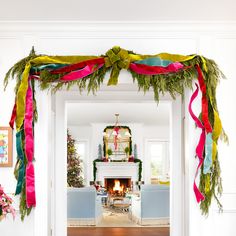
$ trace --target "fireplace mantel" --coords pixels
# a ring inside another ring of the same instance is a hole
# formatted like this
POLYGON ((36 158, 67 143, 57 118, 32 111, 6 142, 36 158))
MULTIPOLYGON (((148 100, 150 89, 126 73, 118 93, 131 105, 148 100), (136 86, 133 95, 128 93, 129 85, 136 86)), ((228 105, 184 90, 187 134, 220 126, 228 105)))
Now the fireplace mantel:
POLYGON ((114 177, 121 178, 131 178, 131 181, 138 181, 138 171, 139 163, 127 162, 98 162, 96 163, 97 171, 97 180, 102 182, 103 187, 104 185, 104 179, 107 178, 116 178, 114 177))

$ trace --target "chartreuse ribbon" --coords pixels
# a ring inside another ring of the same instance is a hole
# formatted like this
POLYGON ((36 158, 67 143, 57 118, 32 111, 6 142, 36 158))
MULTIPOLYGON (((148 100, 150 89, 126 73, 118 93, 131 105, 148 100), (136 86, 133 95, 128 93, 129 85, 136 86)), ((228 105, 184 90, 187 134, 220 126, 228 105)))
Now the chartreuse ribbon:
POLYGON ((16 144, 17 154, 19 161, 19 166, 18 173, 17 184, 15 193, 16 195, 21 193, 23 184, 25 180, 24 178, 25 174, 24 154, 23 149, 22 136, 24 131, 22 130, 20 130, 20 131, 16 133, 16 144))
POLYGON ((16 129, 18 132, 21 128, 23 123, 25 111, 25 104, 26 94, 28 87, 28 79, 31 65, 29 64, 31 63, 27 63, 23 72, 22 77, 21 83, 18 90, 16 98, 16 129))
POLYGON ((134 62, 138 64, 147 64, 153 66, 157 66, 155 65, 162 66, 167 66, 173 62, 181 62, 193 59, 196 55, 186 56, 174 54, 163 53, 155 55, 143 55, 129 54, 128 51, 117 46, 115 46, 106 53, 105 59, 105 63, 106 67, 112 67, 112 69, 109 81, 108 80, 108 85, 116 85, 118 82, 118 77, 121 69, 128 69, 131 62, 134 62))
POLYGON ((22 74, 22 79, 17 93, 16 100, 16 114, 17 112, 16 121, 16 128, 18 132, 21 128, 23 123, 25 111, 25 104, 26 94, 28 87, 28 79, 31 68, 31 66, 35 65, 52 64, 69 64, 86 60, 91 59, 97 58, 99 57, 91 56, 39 56, 29 61, 26 65, 24 70, 22 74))
POLYGON ((153 58, 157 57, 163 60, 168 60, 174 62, 179 61, 177 62, 182 62, 186 61, 191 60, 198 55, 196 55, 196 54, 188 56, 176 54, 162 53, 154 55, 143 55, 133 54, 129 54, 131 62, 138 61, 136 60, 141 60, 149 58, 153 58))
POLYGON ((118 46, 116 46, 114 47, 108 51, 107 51, 105 59, 105 66, 108 67, 112 67, 112 72, 111 70, 110 78, 108 82, 108 85, 116 85, 118 82, 118 77, 120 73, 121 69, 127 69, 129 68, 130 60, 129 54, 127 50, 123 49, 122 49, 118 46))
POLYGON ((217 153, 217 142, 222 131, 222 124, 218 114, 214 109, 214 125, 212 135, 213 142, 212 146, 213 144, 212 151, 212 158, 213 162, 215 161, 217 153))

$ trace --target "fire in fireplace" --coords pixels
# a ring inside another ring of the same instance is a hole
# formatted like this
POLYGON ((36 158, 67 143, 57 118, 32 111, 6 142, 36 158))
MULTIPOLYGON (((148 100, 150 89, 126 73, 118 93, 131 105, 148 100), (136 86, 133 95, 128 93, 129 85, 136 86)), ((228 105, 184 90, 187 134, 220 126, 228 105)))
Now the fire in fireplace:
POLYGON ((125 193, 131 189, 131 178, 105 178, 105 187, 110 195, 119 196, 124 196, 125 193))

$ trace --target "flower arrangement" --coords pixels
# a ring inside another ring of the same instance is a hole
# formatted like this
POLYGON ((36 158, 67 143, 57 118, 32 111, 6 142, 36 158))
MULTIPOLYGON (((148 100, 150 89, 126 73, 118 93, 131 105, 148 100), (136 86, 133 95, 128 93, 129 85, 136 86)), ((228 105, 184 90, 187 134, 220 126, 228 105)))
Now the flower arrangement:
POLYGON ((13 218, 14 220, 15 218, 16 212, 13 206, 12 205, 13 201, 4 191, 2 186, 0 184, 0 220, 1 220, 6 217, 7 214, 10 213, 12 214, 13 218))

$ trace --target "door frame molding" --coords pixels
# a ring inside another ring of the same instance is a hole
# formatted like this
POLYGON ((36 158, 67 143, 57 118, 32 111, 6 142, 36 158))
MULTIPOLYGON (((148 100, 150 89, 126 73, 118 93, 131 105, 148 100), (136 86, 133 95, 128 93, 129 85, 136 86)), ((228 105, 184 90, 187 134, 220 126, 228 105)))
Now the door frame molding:
MULTIPOLYGON (((106 88, 106 90, 99 90, 96 97, 91 95, 89 96, 81 96, 78 92, 70 91, 64 91, 58 92, 55 96, 55 156, 56 156, 54 166, 55 166, 54 187, 55 190, 54 207, 55 224, 53 228, 54 235, 59 236, 66 236, 67 224, 67 204, 60 204, 67 202, 66 179, 67 175, 66 166, 66 129, 67 125, 66 108, 67 103, 76 103, 80 102, 85 103, 102 103, 125 102, 138 102, 147 103, 154 102, 153 95, 150 91, 144 96, 137 96, 137 92, 132 90, 121 91, 119 90, 113 91, 106 88), (122 99, 117 99, 118 96, 122 99)), ((170 154, 171 181, 170 192, 170 235, 173 236, 184 235, 184 230, 183 226, 187 224, 183 209, 188 208, 188 203, 181 200, 184 199, 183 183, 184 175, 183 166, 182 133, 182 104, 180 96, 176 100, 172 100, 168 97, 164 97, 160 101, 171 103, 170 126, 171 133, 170 140, 171 153, 170 154)))

